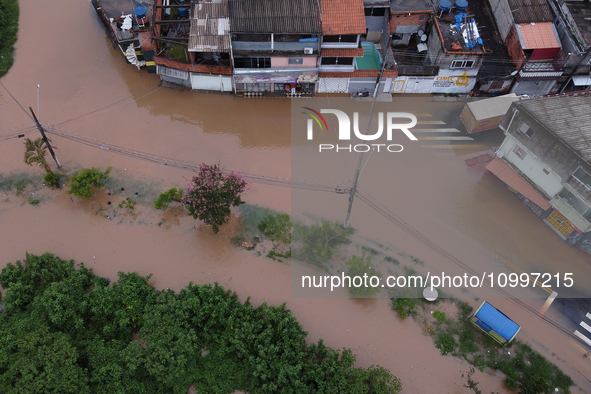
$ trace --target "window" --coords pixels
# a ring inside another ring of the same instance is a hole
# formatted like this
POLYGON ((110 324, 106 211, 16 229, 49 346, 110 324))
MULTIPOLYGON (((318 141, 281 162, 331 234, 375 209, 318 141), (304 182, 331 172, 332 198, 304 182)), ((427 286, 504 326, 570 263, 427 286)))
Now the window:
POLYGON ((561 198, 588 221, 591 221, 591 208, 588 206, 576 196, 567 189, 563 188, 559 194, 560 199, 561 198))
POLYGON ((426 16, 424 15, 420 15, 418 19, 420 21, 424 21, 426 18, 426 16))
POLYGON ((451 64, 451 68, 472 68, 474 64, 474 61, 472 60, 453 60, 451 64))
POLYGON ((514 150, 514 152, 519 158, 523 160, 524 158, 527 154, 523 149, 518 146, 516 146, 514 150))
POLYGON ((403 38, 403 34, 401 34, 393 33, 392 36, 392 40, 402 40, 403 38))
POLYGON ((243 91, 244 89, 244 83, 236 83, 236 90, 239 91, 243 91))
POLYGON ((546 175, 549 175, 549 171, 548 170, 544 168, 543 171, 546 175))
POLYGON ((326 43, 356 43, 357 41, 357 35, 326 35, 324 36, 323 37, 323 42, 326 43))
POLYGON ((315 84, 311 83, 307 83, 303 84, 303 91, 306 92, 313 93, 315 88, 315 84))
POLYGON ((530 138, 533 136, 534 132, 534 130, 529 127, 530 126, 525 123, 522 123, 522 124, 519 129, 519 130, 529 138, 530 138))
POLYGON ((321 60, 321 65, 353 65, 353 57, 322 57, 321 60))
POLYGON ((366 7, 365 10, 365 15, 366 17, 373 16, 384 16, 386 13, 386 8, 382 7, 366 7))
POLYGON ((271 58, 260 58, 254 57, 256 58, 235 58, 234 60, 235 68, 271 68, 271 58))
POLYGON ((585 171, 582 167, 578 167, 576 171, 573 173, 573 177, 585 185, 586 188, 591 190, 591 175, 585 171))
POLYGON ((299 57, 295 58, 288 58, 288 65, 302 65, 303 63, 303 58, 299 57))
POLYGON ((246 83, 245 86, 245 91, 250 92, 265 92, 265 91, 269 92, 271 87, 271 83, 246 83))

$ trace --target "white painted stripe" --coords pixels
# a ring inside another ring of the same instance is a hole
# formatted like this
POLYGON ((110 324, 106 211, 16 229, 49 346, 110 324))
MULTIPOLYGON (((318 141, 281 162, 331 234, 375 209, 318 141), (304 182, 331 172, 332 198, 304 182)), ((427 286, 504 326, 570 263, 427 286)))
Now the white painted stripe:
POLYGON ((431 121, 422 121, 420 120, 416 123, 419 124, 429 125, 432 124, 445 124, 445 122, 439 120, 431 121))
POLYGON ((573 333, 579 338, 590 346, 591 346, 591 340, 577 330, 573 333))
POLYGON ((587 313, 586 316, 588 319, 591 319, 591 313, 587 313))
POLYGON ((591 333, 591 326, 590 326, 583 321, 581 321, 580 325, 584 328, 591 333))
POLYGON ((448 132, 457 133, 461 131, 455 128, 443 128, 423 129, 418 129, 412 128, 408 130, 414 133, 415 132, 420 132, 418 133, 425 132, 448 132))
POLYGON ((453 141, 471 141, 474 139, 473 138, 465 136, 444 136, 442 137, 422 137, 418 140, 435 140, 448 141, 446 140, 453 141))

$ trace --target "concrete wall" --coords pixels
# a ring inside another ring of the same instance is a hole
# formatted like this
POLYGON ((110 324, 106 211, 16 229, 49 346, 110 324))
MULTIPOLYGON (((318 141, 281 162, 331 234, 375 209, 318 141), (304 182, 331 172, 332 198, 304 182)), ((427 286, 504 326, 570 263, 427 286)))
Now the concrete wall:
POLYGON ((499 149, 504 152, 504 158, 511 163, 538 186, 542 190, 546 193, 548 197, 553 198, 562 188, 563 181, 560 176, 555 173, 552 168, 543 162, 524 145, 518 142, 517 139, 510 135, 508 135, 499 149), (515 153, 517 146, 526 152, 525 157, 521 158, 515 153), (544 168, 548 173, 547 175, 544 171, 544 168))
POLYGON ((504 43, 514 23, 514 18, 507 0, 489 0, 490 5, 500 34, 504 43))
POLYGON ((288 57, 271 57, 271 68, 309 68, 317 66, 317 57, 303 57, 303 64, 299 65, 295 64, 288 64, 288 57))

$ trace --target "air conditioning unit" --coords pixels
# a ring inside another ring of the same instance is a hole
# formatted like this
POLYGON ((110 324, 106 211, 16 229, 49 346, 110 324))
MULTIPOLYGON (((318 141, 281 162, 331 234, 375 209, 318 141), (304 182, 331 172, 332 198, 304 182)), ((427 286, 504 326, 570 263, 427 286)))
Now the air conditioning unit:
POLYGON ((304 47, 304 54, 311 55, 313 54, 314 50, 314 48, 312 47, 304 47))

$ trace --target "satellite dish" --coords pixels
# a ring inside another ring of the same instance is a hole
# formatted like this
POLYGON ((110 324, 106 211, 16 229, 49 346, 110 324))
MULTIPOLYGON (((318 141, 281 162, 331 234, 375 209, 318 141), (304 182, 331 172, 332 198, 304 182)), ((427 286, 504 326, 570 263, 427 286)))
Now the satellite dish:
POLYGON ((427 40, 427 36, 426 34, 422 34, 421 39, 421 41, 425 41, 427 40))
POLYGON ((434 288, 428 287, 423 290, 423 294, 424 298, 428 301, 434 301, 437 299, 438 295, 438 293, 436 289, 434 288))
POLYGON ((419 35, 417 36, 421 36, 425 33, 424 32, 423 30, 419 30, 417 34, 419 35))
POLYGON ((503 158, 504 156, 504 152, 502 150, 498 150, 495 152, 495 156, 498 158, 503 158))

